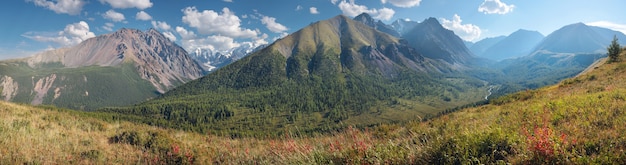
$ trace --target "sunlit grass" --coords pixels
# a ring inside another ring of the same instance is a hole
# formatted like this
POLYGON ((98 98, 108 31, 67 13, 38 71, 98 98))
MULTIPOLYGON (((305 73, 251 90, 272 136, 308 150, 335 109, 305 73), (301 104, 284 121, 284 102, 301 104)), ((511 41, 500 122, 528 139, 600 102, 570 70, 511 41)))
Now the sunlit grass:
POLYGON ((0 102, 0 164, 220 164, 456 164, 498 164, 502 163, 523 164, 626 164, 626 146, 626 81, 626 62, 603 65, 581 76, 566 80, 554 86, 513 94, 494 100, 495 104, 465 109, 423 122, 419 121, 397 124, 386 124, 365 129, 349 128, 335 133, 299 138, 296 133, 287 131, 282 137, 260 138, 233 138, 217 135, 194 133, 117 121, 106 121, 83 116, 83 112, 34 107, 0 102))

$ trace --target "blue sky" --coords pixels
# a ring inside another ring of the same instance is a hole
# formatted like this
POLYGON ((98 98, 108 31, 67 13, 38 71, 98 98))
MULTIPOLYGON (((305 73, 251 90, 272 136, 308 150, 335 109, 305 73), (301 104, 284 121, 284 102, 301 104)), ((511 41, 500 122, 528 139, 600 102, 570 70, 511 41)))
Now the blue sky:
POLYGON ((546 35, 565 25, 581 22, 591 25, 606 27, 626 33, 626 1, 621 0, 442 0, 254 0, 9 0, 0 7, 0 59, 23 57, 48 49, 71 46, 91 37, 112 32, 122 28, 134 28, 142 30, 155 28, 188 50, 200 48, 222 51, 244 44, 251 44, 255 45, 269 43, 314 22, 342 14, 353 17, 362 12, 366 12, 386 23, 390 23, 398 19, 423 20, 429 17, 435 17, 447 28, 466 40, 477 41, 483 38, 509 34, 519 29, 536 30, 546 35))

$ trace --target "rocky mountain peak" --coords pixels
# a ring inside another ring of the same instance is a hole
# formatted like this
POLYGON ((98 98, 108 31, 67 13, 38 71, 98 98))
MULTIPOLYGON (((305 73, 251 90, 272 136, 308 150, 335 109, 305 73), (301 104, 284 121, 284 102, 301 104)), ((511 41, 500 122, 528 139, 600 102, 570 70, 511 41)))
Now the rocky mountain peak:
POLYGON ((354 18, 354 20, 361 22, 365 22, 374 23, 376 22, 370 15, 366 13, 363 13, 359 15, 354 18))
POLYGON ((389 34, 395 37, 400 37, 400 33, 391 26, 386 24, 379 20, 376 20, 366 13, 362 13, 354 18, 355 21, 360 22, 379 31, 389 34))
POLYGON ((73 68, 88 66, 116 66, 125 62, 129 62, 134 64, 142 78, 148 80, 156 87, 159 92, 164 92, 174 87, 174 86, 203 76, 204 71, 194 60, 190 58, 185 50, 168 39, 158 31, 154 29, 150 29, 144 32, 136 29, 122 28, 115 32, 98 36, 84 41, 77 45, 69 48, 43 52, 27 59, 29 64, 33 67, 46 63, 59 62, 66 67, 73 68))

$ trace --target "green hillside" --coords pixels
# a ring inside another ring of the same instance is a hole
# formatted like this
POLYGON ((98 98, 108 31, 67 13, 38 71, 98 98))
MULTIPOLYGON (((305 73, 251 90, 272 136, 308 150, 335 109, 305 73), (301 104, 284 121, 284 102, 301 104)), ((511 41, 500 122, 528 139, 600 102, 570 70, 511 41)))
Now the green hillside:
POLYGON ((119 66, 106 67, 96 66, 91 66, 78 68, 65 68, 61 64, 49 63, 39 67, 34 68, 30 67, 25 62, 11 61, 0 62, 0 77, 5 76, 11 77, 18 84, 17 88, 17 92, 12 101, 18 102, 31 103, 36 99, 37 92, 33 91, 38 81, 44 82, 41 89, 42 97, 39 103, 46 104, 53 104, 60 107, 66 107, 74 109, 92 110, 106 106, 120 106, 129 105, 145 101, 145 98, 149 98, 158 96, 156 90, 148 81, 141 79, 132 63, 126 63, 119 66), (50 80, 49 84, 42 80, 50 80))
POLYGON ((484 100, 489 88, 485 82, 467 77, 440 73, 443 70, 450 71, 449 67, 423 57, 413 49, 387 34, 378 31, 344 16, 338 16, 331 19, 315 23, 278 41, 264 49, 248 56, 207 76, 181 86, 156 99, 135 106, 116 108, 106 108, 99 111, 120 113, 120 118, 162 126, 202 132, 212 132, 237 136, 272 136, 281 135, 286 131, 297 131, 302 134, 310 134, 333 131, 351 125, 362 127, 386 123, 393 123, 414 120, 419 120, 445 110, 484 100))

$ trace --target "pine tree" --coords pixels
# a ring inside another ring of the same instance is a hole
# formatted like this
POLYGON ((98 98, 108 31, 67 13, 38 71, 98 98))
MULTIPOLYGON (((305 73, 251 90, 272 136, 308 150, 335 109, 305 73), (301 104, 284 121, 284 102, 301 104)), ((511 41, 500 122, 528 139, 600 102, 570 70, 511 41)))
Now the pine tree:
POLYGON ((619 56, 621 49, 620 44, 619 46, 618 40, 616 36, 615 35, 611 43, 607 48, 608 55, 609 59, 609 62, 615 62, 619 60, 619 56))

